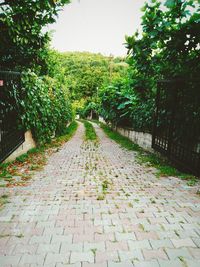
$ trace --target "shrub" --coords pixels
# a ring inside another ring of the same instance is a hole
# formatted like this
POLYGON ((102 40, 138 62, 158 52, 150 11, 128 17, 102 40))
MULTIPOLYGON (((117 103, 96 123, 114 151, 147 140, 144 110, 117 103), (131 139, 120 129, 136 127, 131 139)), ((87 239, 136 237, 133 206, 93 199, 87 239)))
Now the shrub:
POLYGON ((27 130, 31 130, 36 141, 41 144, 45 143, 50 141, 52 136, 62 134, 65 129, 67 124, 71 118, 71 108, 67 93, 61 85, 60 82, 54 79, 47 76, 42 77, 38 77, 34 72, 29 71, 22 74, 22 97, 18 98, 18 102, 20 109, 23 127, 27 130))

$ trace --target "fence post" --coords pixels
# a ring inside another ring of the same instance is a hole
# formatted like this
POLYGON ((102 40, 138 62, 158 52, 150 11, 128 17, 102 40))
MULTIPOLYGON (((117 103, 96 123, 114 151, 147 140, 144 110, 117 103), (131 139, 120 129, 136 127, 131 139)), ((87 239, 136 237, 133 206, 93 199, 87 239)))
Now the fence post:
POLYGON ((156 131, 158 118, 159 103, 160 99, 160 85, 158 84, 160 84, 158 81, 157 86, 156 98, 154 111, 153 118, 153 122, 152 137, 152 148, 156 147, 155 146, 156 131))
POLYGON ((178 81, 176 81, 171 83, 171 88, 168 90, 171 90, 172 99, 171 106, 171 113, 169 125, 168 142, 167 154, 169 159, 171 159, 171 152, 173 139, 174 121, 175 121, 176 109, 177 102, 178 90, 179 90, 177 84, 178 86, 178 81))

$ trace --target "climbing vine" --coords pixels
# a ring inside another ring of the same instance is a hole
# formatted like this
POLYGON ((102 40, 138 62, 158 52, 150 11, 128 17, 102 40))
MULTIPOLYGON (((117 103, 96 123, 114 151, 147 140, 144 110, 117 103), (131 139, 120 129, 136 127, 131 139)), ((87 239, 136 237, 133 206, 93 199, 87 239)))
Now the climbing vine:
POLYGON ((23 74, 22 79, 22 98, 18 99, 18 102, 20 107, 21 115, 23 126, 26 130, 30 129, 38 143, 42 143, 49 142, 54 135, 58 135, 62 134, 65 130, 67 124, 72 117, 71 110, 71 106, 68 98, 68 94, 62 86, 58 80, 51 78, 47 76, 39 77, 35 74, 29 71, 23 74))

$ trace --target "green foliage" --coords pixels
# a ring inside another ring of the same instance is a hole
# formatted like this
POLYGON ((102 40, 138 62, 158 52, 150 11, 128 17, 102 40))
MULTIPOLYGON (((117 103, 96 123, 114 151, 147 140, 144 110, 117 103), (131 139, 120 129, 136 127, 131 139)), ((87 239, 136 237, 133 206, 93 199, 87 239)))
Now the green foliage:
POLYGON ((49 41, 49 37, 44 28, 45 26, 54 22, 59 11, 70 0, 58 0, 60 1, 52 0, 17 0, 13 1, 3 0, 0 5, 0 30, 1 34, 0 43, 0 51, 1 65, 5 69, 16 69, 33 68, 38 71, 44 73, 46 69, 46 59, 47 53, 46 46, 49 41))
POLYGON ((103 194, 106 194, 108 189, 109 183, 109 181, 108 180, 104 180, 102 183, 102 190, 103 194))
POLYGON ((68 52, 64 53, 61 53, 57 55, 60 60, 62 66, 66 77, 66 82, 70 91, 73 100, 79 100, 82 98, 86 98, 94 96, 97 92, 98 89, 101 85, 105 79, 108 79, 109 71, 109 59, 105 57, 100 54, 94 54, 86 52, 68 52))
POLYGON ((92 119, 97 119, 98 117, 99 112, 100 108, 99 104, 97 99, 87 99, 85 102, 83 107, 78 110, 77 111, 77 112, 80 116, 81 118, 85 119, 89 117, 92 119))
POLYGON ((87 52, 75 52, 59 53, 51 50, 51 56, 49 62, 49 75, 54 77, 58 73, 64 74, 65 78, 64 83, 69 90, 71 98, 73 104, 74 112, 80 114, 81 118, 85 118, 93 113, 97 118, 97 114, 99 111, 99 92, 103 84, 107 83, 111 80, 120 77, 125 73, 127 66, 123 58, 118 58, 106 57, 100 54, 95 54, 87 52))
POLYGON ((126 114, 127 116, 128 109, 131 103, 131 98, 130 100, 131 95, 130 93, 131 91, 130 80, 123 78, 122 78, 105 85, 101 91, 100 94, 102 109, 101 114, 104 118, 107 121, 111 121, 114 125, 118 124, 118 122, 122 120, 122 117, 127 117, 126 114))
POLYGON ((85 139, 88 140, 95 141, 97 140, 97 136, 95 130, 93 126, 90 122, 86 121, 82 121, 84 122, 85 132, 85 139))
MULTIPOLYGON (((185 1, 170 0, 164 1, 164 7, 161 1, 155 0, 150 3, 146 3, 143 9, 144 14, 142 18, 142 34, 135 33, 132 37, 126 37, 127 45, 130 55, 130 62, 135 70, 136 77, 144 77, 139 81, 143 81, 147 90, 152 88, 158 78, 171 78, 175 77, 184 78, 186 74, 188 78, 197 78, 200 70, 199 51, 199 35, 200 9, 198 0, 183 0, 185 1), (150 81, 150 86, 146 83, 150 81)), ((137 89, 141 91, 142 87, 137 89)))
POLYGON ((22 163, 26 161, 28 157, 28 154, 26 153, 16 158, 16 162, 17 161, 22 163))
POLYGON ((99 201, 105 200, 105 194, 99 194, 97 198, 98 202, 99 201))
POLYGON ((140 94, 132 87, 132 80, 129 76, 122 78, 118 79, 107 85, 102 89, 100 94, 101 102, 101 114, 107 122, 111 122, 113 125, 130 127, 140 131, 151 131, 152 125, 152 117, 154 102, 152 98, 148 98, 146 99, 142 98, 140 94))
POLYGON ((55 21, 59 11, 70 0, 46 0, 42 1, 38 0, 23 0, 10 1, 4 0, 0 5, 0 30, 1 34, 0 45, 0 52, 1 66, 5 71, 6 69, 23 71, 22 80, 22 88, 20 92, 16 92, 16 88, 13 87, 13 93, 17 98, 17 102, 22 118, 22 127, 27 130, 31 129, 35 139, 39 144, 49 142, 54 135, 60 135, 64 133, 67 124, 72 117, 68 91, 66 85, 66 80, 64 71, 57 52, 49 49, 49 35, 45 30, 45 26, 55 21), (27 70, 31 67, 31 71, 27 70))
MULTIPOLYGON (((6 204, 9 202, 8 199, 9 196, 5 194, 4 194, 0 196, 0 209, 6 204)), ((0 235, 0 237, 1 237, 1 236, 0 235)))
POLYGON ((197 0, 192 1, 188 0, 183 1, 171 0, 163 1, 153 0, 145 4, 143 9, 142 26, 142 33, 137 32, 132 36, 126 36, 126 44, 129 54, 128 61, 129 65, 128 74, 123 75, 117 79, 111 79, 108 83, 104 85, 100 93, 102 108, 101 113, 105 120, 115 125, 130 127, 140 131, 151 132, 154 108, 155 94, 157 87, 157 81, 161 79, 184 78, 193 79, 199 77, 200 71, 199 35, 200 9, 197 0))
POLYGON ((67 95, 67 94, 58 80, 46 76, 40 77, 30 71, 23 74, 22 83, 22 91, 23 99, 18 99, 21 110, 21 114, 23 126, 26 130, 30 129, 38 143, 42 143, 49 142, 52 136, 57 135, 61 135, 66 128, 67 123, 71 118, 71 109, 67 95))

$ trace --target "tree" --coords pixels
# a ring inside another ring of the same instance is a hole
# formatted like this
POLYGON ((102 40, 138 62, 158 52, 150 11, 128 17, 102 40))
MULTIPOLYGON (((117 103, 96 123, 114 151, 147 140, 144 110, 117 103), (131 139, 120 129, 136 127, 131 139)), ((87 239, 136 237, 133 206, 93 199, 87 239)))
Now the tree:
POLYGON ((116 82, 111 80, 110 85, 106 86, 103 91, 101 96, 102 108, 102 113, 105 119, 116 124, 126 126, 130 126, 138 130, 151 131, 152 118, 154 106, 155 93, 158 79, 169 79, 178 78, 197 79, 200 74, 200 26, 200 9, 198 0, 167 0, 163 1, 153 0, 145 4, 143 9, 142 26, 142 32, 137 32, 132 36, 126 36, 126 45, 129 55, 128 60, 130 67, 130 79, 122 79, 116 82))
POLYGON ((146 3, 143 9, 144 13, 142 20, 142 34, 135 33, 134 36, 126 37, 127 47, 129 51, 131 63, 136 70, 137 74, 144 74, 143 76, 144 80, 152 81, 151 76, 156 79, 161 78, 185 77, 187 74, 190 78, 194 78, 198 76, 200 69, 200 55, 199 51, 200 35, 200 9, 198 0, 170 0, 164 1, 164 6, 159 0, 152 0, 151 3, 146 3))
POLYGON ((20 91, 15 92, 15 88, 13 85, 12 95, 17 101, 17 107, 23 124, 17 126, 26 130, 31 130, 37 143, 44 143, 49 142, 54 135, 59 135, 65 133, 67 123, 72 119, 71 106, 69 99, 69 94, 65 84, 66 79, 57 55, 49 49, 49 35, 43 28, 48 24, 54 22, 59 10, 64 4, 69 2, 69 0, 8 0, 0 1, 0 29, 1 33, 0 44, 0 67, 4 69, 19 70, 22 72, 20 91))
POLYGON ((100 54, 95 54, 87 52, 67 52, 58 55, 67 80, 68 87, 70 91, 72 99, 75 100, 79 100, 82 98, 90 98, 97 94, 97 87, 101 86, 103 82, 109 78, 109 59, 100 54))
POLYGON ((49 41, 49 37, 48 33, 44 32, 44 26, 54 22, 59 11, 70 0, 58 0, 60 1, 52 0, 5 0, 0 2, 0 31, 1 35, 0 42, 0 53, 1 67, 8 69, 18 69, 30 67, 35 68, 38 72, 43 73, 46 71, 46 57, 48 52, 47 45, 49 41))

